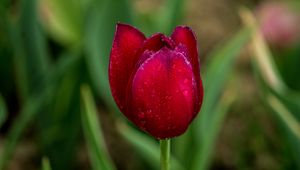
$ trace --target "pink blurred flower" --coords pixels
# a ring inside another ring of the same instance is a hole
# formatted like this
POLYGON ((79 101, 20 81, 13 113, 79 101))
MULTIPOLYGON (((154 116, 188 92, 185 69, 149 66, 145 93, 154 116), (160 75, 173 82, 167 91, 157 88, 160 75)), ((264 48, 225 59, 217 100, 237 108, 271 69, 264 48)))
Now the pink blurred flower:
POLYGON ((286 3, 274 2, 265 2, 258 7, 257 12, 257 16, 259 20, 261 30, 263 34, 267 41, 273 45, 280 47, 286 47, 290 46, 299 40, 300 26, 300 17, 298 13, 289 7, 286 3))

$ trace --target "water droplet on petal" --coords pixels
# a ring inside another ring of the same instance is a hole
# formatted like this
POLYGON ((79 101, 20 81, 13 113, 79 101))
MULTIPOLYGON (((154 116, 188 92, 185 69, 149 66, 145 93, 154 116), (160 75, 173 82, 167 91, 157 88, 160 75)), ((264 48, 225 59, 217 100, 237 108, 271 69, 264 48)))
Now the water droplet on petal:
POLYGON ((188 90, 184 90, 183 93, 184 96, 188 96, 189 93, 188 90))
POLYGON ((140 112, 138 115, 139 119, 144 119, 145 117, 145 113, 144 112, 140 112))

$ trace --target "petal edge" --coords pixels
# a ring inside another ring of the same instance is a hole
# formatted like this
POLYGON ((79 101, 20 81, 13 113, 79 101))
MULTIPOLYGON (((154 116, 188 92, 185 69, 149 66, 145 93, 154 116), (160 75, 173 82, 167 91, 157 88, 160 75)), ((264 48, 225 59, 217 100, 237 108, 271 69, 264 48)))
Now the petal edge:
POLYGON ((143 43, 146 38, 143 33, 142 33, 136 28, 126 24, 117 23, 116 30, 114 37, 113 43, 110 55, 109 66, 109 81, 111 89, 112 94, 120 110, 123 112, 125 111, 126 99, 126 92, 124 89, 128 83, 132 71, 137 61, 139 56, 136 55, 136 53, 141 47, 143 43))
POLYGON ((193 72, 196 80, 197 86, 198 102, 196 103, 195 110, 195 116, 199 110, 202 104, 203 96, 203 87, 200 74, 200 63, 198 53, 197 40, 195 35, 191 28, 190 28, 186 26, 177 26, 171 35, 171 37, 176 44, 177 46, 181 44, 182 44, 187 48, 188 52, 188 57, 191 63, 193 68, 193 72))

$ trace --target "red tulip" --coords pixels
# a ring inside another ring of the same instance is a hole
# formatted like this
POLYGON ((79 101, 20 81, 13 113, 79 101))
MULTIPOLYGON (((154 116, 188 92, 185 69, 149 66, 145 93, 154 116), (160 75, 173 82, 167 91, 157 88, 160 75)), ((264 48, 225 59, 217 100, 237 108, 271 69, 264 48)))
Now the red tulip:
POLYGON ((196 39, 191 29, 185 26, 180 26, 176 27, 172 35, 168 37, 160 33, 155 34, 147 38, 139 30, 129 25, 119 23, 116 27, 116 31, 111 51, 109 66, 109 80, 112 94, 119 108, 124 115, 137 126, 150 134, 156 138, 161 139, 174 137, 183 134, 191 122, 199 112, 202 103, 203 93, 202 81, 200 75, 200 70, 196 39))

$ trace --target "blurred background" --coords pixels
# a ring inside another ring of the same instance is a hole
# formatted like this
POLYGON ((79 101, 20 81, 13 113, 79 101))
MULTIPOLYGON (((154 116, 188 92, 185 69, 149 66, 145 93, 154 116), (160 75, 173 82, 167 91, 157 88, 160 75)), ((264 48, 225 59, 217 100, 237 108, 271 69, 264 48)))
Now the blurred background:
POLYGON ((293 170, 300 169, 300 13, 300 2, 295 0, 270 1, 262 0, 102 0, 0 0, 0 170, 34 170, 39 169, 68 170, 97 169, 110 170, 118 169, 123 170, 159 169, 159 145, 157 141, 135 127, 120 113, 111 96, 107 73, 109 54, 117 21, 128 23, 138 28, 148 36, 159 31, 169 35, 176 25, 186 25, 192 28, 197 35, 201 66, 201 73, 205 90, 204 102, 201 111, 185 134, 172 140, 172 169, 203 170, 207 169, 220 170, 250 169, 265 170, 293 170))

